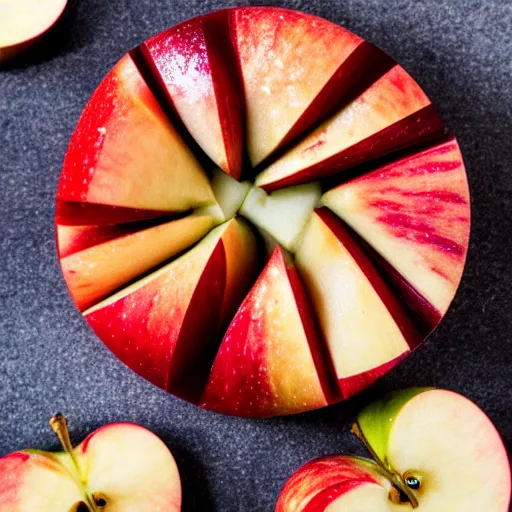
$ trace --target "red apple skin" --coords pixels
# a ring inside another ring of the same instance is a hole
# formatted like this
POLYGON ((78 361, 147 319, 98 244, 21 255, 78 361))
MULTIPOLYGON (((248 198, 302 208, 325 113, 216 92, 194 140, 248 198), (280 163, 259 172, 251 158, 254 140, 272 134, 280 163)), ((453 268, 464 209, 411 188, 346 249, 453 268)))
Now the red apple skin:
POLYGON ((350 235, 345 226, 338 217, 326 208, 320 208, 314 211, 341 242, 355 260, 387 308, 411 348, 415 348, 423 339, 401 305, 371 262, 357 243, 350 235))
POLYGON ((229 36, 229 28, 228 11, 218 11, 205 16, 201 16, 185 22, 166 31, 146 41, 141 47, 143 56, 157 77, 171 106, 181 117, 190 133, 200 142, 204 151, 228 174, 238 180, 241 176, 243 133, 243 103, 242 92, 237 77, 236 67, 230 69, 234 62, 234 53, 229 36), (194 115, 190 120, 191 109, 194 115))
POLYGON ((228 414, 249 417, 265 417, 302 412, 328 405, 329 396, 324 393, 326 375, 324 367, 317 367, 323 360, 317 334, 313 329, 312 312, 305 300, 306 296, 295 270, 291 265, 286 263, 282 249, 278 246, 250 292, 240 307, 227 330, 214 363, 202 400, 202 407, 228 414), (309 325, 297 327, 305 317, 309 325), (294 354, 293 362, 287 358, 287 354, 294 354))
POLYGON ((114 225, 141 221, 161 218, 170 216, 170 212, 165 210, 151 210, 105 205, 84 202, 64 201, 57 199, 56 206, 55 222, 59 225, 70 226, 99 226, 114 225))
POLYGON ((361 485, 368 484, 382 485, 376 478, 376 470, 373 464, 355 457, 339 456, 330 456, 311 461, 296 471, 281 491, 276 507, 275 512, 324 512, 332 502, 336 500, 339 496, 361 485))
POLYGON ((0 510, 4 510, 6 512, 9 510, 16 510, 16 508, 19 504, 18 487, 24 473, 26 464, 30 458, 29 454, 21 452, 15 452, 4 457, 0 458, 0 475, 8 478, 7 483, 0 486, 0 510))

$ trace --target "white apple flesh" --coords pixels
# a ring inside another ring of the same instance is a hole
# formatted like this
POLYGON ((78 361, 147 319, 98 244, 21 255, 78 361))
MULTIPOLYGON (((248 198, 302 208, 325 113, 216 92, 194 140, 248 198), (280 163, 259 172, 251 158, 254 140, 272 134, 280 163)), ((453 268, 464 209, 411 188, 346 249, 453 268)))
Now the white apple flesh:
POLYGON ((67 424, 64 416, 58 415, 50 421, 66 452, 56 454, 30 450, 17 452, 0 459, 0 512, 178 512, 181 508, 181 485, 178 470, 173 457, 163 442, 156 436, 144 428, 134 424, 120 423, 104 426, 89 436, 76 448, 72 447, 67 430, 67 424))

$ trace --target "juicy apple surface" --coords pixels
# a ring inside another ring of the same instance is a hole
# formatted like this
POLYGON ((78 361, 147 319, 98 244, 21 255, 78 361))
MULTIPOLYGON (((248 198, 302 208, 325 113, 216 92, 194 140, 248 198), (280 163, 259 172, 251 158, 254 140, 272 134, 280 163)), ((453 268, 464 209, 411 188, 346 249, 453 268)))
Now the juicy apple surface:
POLYGON ((74 301, 96 333, 125 364, 159 387, 208 409, 244 416, 268 416, 304 412, 350 397, 369 386, 403 360, 440 322, 453 298, 462 275, 469 240, 470 200, 462 157, 455 138, 448 135, 441 118, 418 83, 381 50, 339 26, 308 14, 277 8, 257 7, 227 9, 188 20, 155 36, 123 57, 99 86, 88 103, 71 140, 57 192, 56 224, 60 264, 74 301))

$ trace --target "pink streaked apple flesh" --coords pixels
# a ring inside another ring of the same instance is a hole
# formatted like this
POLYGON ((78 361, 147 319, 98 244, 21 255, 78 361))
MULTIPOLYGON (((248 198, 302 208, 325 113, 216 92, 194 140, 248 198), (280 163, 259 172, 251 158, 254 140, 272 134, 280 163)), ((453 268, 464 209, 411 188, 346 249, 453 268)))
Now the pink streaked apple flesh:
POLYGON ((67 152, 57 194, 58 200, 151 210, 178 212, 214 203, 214 197, 206 175, 169 121, 140 75, 130 56, 126 55, 118 63, 96 90, 81 117, 67 152))
POLYGON ((181 486, 179 473, 173 457, 162 441, 148 430, 134 424, 118 423, 100 428, 73 450, 73 457, 68 453, 49 453, 31 450, 16 452, 0 459, 0 512, 31 512, 35 511, 76 512, 85 508, 90 511, 95 498, 106 502, 105 507, 94 508, 94 512, 101 510, 112 510, 118 512, 153 512, 157 510, 164 512, 179 512, 181 508, 181 486))
MULTIPOLYGON (((232 19, 235 47, 239 58, 246 100, 247 116, 247 148, 252 165, 257 165, 285 141, 298 135, 323 113, 309 107, 322 92, 324 88, 356 48, 363 42, 360 38, 338 26, 317 17, 289 10, 274 8, 241 8, 233 11, 232 19)), ((339 97, 345 92, 343 80, 333 86, 337 89, 339 97)))
POLYGON ((302 183, 327 177, 366 161, 379 157, 442 133, 444 129, 442 121, 434 110, 429 99, 418 85, 404 69, 396 65, 347 106, 321 125, 278 160, 260 173, 255 182, 256 186, 269 190, 302 183))
POLYGON ((57 226, 57 232, 61 265, 64 277, 74 301, 80 311, 84 311, 118 288, 193 245, 214 226, 214 219, 208 216, 191 215, 184 218, 144 229, 128 225, 100 227, 82 226, 75 227, 65 226, 57 226))
POLYGON ((364 253, 349 236, 337 218, 326 209, 315 210, 296 254, 296 264, 308 290, 334 365, 342 396, 346 398, 369 385, 395 365, 409 350, 420 342, 421 338, 386 285, 364 253))
POLYGON ((250 287, 256 267, 256 241, 250 229, 240 221, 233 219, 213 230, 192 249, 174 261, 83 313, 85 318, 108 347, 126 364, 155 385, 191 400, 197 400, 196 391, 206 378, 216 349, 216 337, 224 319, 222 315, 245 290, 250 287), (244 251, 233 253, 246 244, 244 251), (236 279, 237 283, 229 282, 236 279))
POLYGON ((228 68, 228 55, 230 42, 225 41, 229 36, 227 11, 221 11, 207 16, 199 17, 181 24, 146 41, 143 45, 143 53, 152 64, 157 72, 174 107, 192 136, 212 160, 228 174, 237 179, 241 176, 242 152, 242 99, 233 76, 238 71, 228 68))
POLYGON ((400 160, 333 189, 323 196, 322 202, 344 220, 378 252, 419 292, 444 315, 454 296, 462 275, 469 241, 470 217, 469 191, 462 158, 457 142, 453 139, 400 160))
POLYGON ((346 456, 332 456, 314 460, 304 465, 293 475, 283 488, 274 512, 376 512, 380 510, 392 512, 411 510, 407 505, 400 505, 390 502, 388 497, 392 487, 390 482, 384 477, 376 464, 366 459, 346 456))
POLYGON ((10 60, 33 44, 56 23, 61 16, 67 4, 67 0, 2 0, 0 6, 1 10, 0 23, 0 63, 10 60))
POLYGON ((329 402, 323 390, 325 371, 323 367, 323 357, 304 290, 292 265, 286 261, 286 257, 281 248, 277 247, 265 268, 233 319, 225 335, 214 363, 202 400, 202 407, 230 414, 260 417, 297 413, 325 406, 329 402), (322 377, 318 373, 318 364, 322 377))

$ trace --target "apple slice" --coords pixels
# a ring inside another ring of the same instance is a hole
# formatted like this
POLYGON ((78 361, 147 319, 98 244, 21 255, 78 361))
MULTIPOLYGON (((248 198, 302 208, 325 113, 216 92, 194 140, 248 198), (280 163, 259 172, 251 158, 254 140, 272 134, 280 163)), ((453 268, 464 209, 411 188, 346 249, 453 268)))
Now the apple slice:
POLYGON ((286 484, 280 494, 276 507, 275 512, 374 512, 383 511, 396 512, 413 510, 408 505, 392 503, 389 499, 389 493, 393 491, 392 484, 385 478, 376 464, 363 458, 344 456, 330 456, 311 461, 296 471, 286 484))
POLYGON ((417 388, 396 392, 369 406, 360 413, 353 430, 364 442, 377 463, 357 457, 331 456, 311 461, 299 469, 284 486, 276 506, 276 512, 409 512, 416 510, 428 512, 509 512, 511 492, 511 476, 507 454, 499 435, 487 416, 474 404, 467 399, 451 391, 417 388))
POLYGON ((346 398, 365 388, 385 373, 421 341, 421 337, 409 320, 393 295, 368 259, 346 231, 338 219, 325 208, 315 211, 306 230, 301 244, 296 254, 297 267, 306 284, 334 365, 342 396, 346 398))
POLYGON ((214 197, 206 175, 170 123, 156 100, 143 80, 130 56, 126 54, 103 81, 93 95, 81 117, 68 149, 57 193, 57 200, 92 203, 148 210, 183 211, 215 202, 214 197))
POLYGON ((495 428, 487 416, 474 404, 464 397, 446 390, 413 389, 394 393, 364 409, 358 416, 358 432, 381 465, 403 485, 412 501, 416 500, 420 510, 427 512, 446 510, 453 512, 507 512, 510 501, 511 487, 510 468, 505 448, 495 428))
POLYGON ((157 386, 193 401, 199 398, 197 394, 207 377, 217 346, 217 334, 221 326, 226 320, 223 316, 232 310, 234 301, 241 301, 243 292, 250 286, 256 267, 256 241, 250 229, 240 221, 234 219, 214 229, 192 249, 169 264, 84 312, 85 318, 108 347, 127 365, 157 386))
POLYGON ((233 319, 225 335, 214 363, 202 400, 202 407, 233 415, 263 417, 302 412, 327 405, 329 399, 324 390, 327 386, 322 353, 305 294, 295 269, 278 246, 265 268, 233 319))
POLYGON ((102 427, 90 435, 77 447, 73 448, 68 434, 66 420, 61 414, 53 417, 51 423, 66 452, 50 453, 34 450, 18 451, 0 459, 0 511, 5 512, 45 511, 58 512, 98 512, 110 510, 118 512, 143 511, 179 512, 181 508, 181 487, 180 478, 174 458, 161 440, 145 428, 130 423, 117 423, 102 427))
POLYGON ((421 294, 444 315, 454 296, 462 275, 469 239, 470 217, 469 191, 461 154, 455 138, 377 169, 357 179, 334 188, 323 196, 322 202, 343 219, 376 250, 421 294))
POLYGON ((213 170, 212 183, 212 187, 216 200, 222 211, 225 219, 228 220, 235 217, 246 197, 251 186, 249 181, 240 182, 218 169, 213 170))
POLYGON ((10 60, 33 44, 53 26, 61 16, 67 4, 67 0, 2 0, 0 14, 0 63, 10 60))
POLYGON ((255 182, 256 186, 271 190, 327 177, 361 163, 420 142, 444 131, 443 123, 423 91, 404 69, 396 65, 351 103, 325 122, 273 164, 259 174, 255 182))
POLYGON ((142 47, 143 54, 159 77, 170 101, 188 130, 208 156, 227 173, 235 178, 240 178, 242 162, 242 94, 236 80, 236 66, 229 67, 230 55, 236 60, 229 39, 227 11, 222 11, 206 16, 194 18, 168 30, 146 41, 142 47))
POLYGON ((75 303, 82 312, 116 289, 186 249, 199 240, 214 224, 214 218, 207 216, 191 215, 187 217, 144 229, 137 226, 125 225, 113 227, 75 227, 57 226, 57 232, 60 256, 60 262, 65 280, 75 303))
POLYGON ((270 234, 289 251, 295 251, 305 226, 311 214, 321 197, 321 186, 319 182, 315 182, 276 191, 269 195, 261 188, 254 187, 250 190, 241 207, 239 213, 270 234))
POLYGON ((247 145, 251 164, 256 165, 282 144, 296 136, 324 114, 325 110, 343 96, 352 85, 349 75, 353 68, 352 64, 343 68, 349 57, 363 41, 352 33, 323 19, 302 13, 283 9, 262 7, 234 9, 232 16, 232 24, 235 46, 239 59, 245 93, 247 114, 247 145), (309 108, 317 96, 330 96, 320 101, 321 111, 309 108), (330 83, 335 74, 337 79, 330 83))

